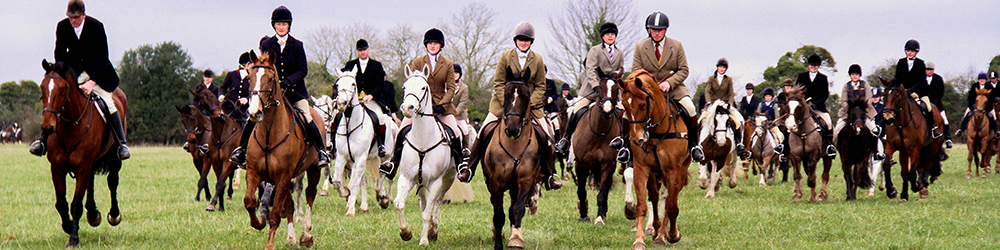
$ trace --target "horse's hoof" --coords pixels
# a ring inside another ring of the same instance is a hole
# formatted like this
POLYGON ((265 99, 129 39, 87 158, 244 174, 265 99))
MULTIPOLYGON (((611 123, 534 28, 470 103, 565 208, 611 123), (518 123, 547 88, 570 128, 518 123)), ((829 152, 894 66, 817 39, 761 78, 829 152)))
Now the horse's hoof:
POLYGON ((437 241, 438 237, 438 233, 437 230, 433 229, 432 229, 430 230, 429 230, 427 238, 431 241, 437 241))
POLYGON ((646 246, 645 243, 640 240, 637 239, 635 243, 633 244, 632 249, 635 250, 646 250, 646 246))
POLYGON ((518 235, 516 239, 515 236, 512 235, 511 239, 509 239, 508 244, 508 248, 513 249, 522 249, 524 248, 524 244, 523 239, 522 240, 518 235))
POLYGON ((967 174, 965 178, 967 179, 971 179, 971 174, 967 174))
POLYGON ((629 203, 625 205, 624 210, 624 214, 627 220, 635 220, 636 218, 636 208, 634 204, 629 203))
POLYGON ((981 178, 987 178, 986 172, 985 174, 984 172, 981 176, 981 178))
POLYGON ((654 235, 655 231, 653 228, 646 228, 644 232, 645 234, 645 235, 649 236, 654 235))
POLYGON ((110 213, 106 216, 108 216, 108 221, 109 225, 113 226, 117 226, 122 220, 123 219, 123 215, 119 214, 117 217, 113 218, 112 218, 110 213))
POLYGON ((71 236, 69 240, 65 249, 74 249, 78 247, 79 245, 79 240, 78 236, 71 236))
POLYGON ((803 200, 799 197, 793 197, 792 202, 800 202, 803 200))
POLYGON ((362 207, 358 209, 360 210, 358 211, 363 212, 367 212, 370 210, 366 207, 362 207))
POLYGON ((99 226, 101 223, 101 213, 95 210, 88 210, 88 222, 90 226, 95 227, 99 226))
POLYGON ((704 190, 708 188, 708 185, 707 180, 708 179, 699 177, 697 181, 697 186, 704 190))
POLYGON ((655 239, 654 237, 653 244, 655 246, 666 246, 667 244, 664 238, 662 237, 656 237, 655 239))
POLYGON ((922 188, 919 192, 921 200, 922 199, 926 199, 928 197, 929 193, 928 189, 925 187, 926 188, 922 188))
POLYGON ((578 222, 583 223, 589 222, 592 220, 588 217, 582 217, 578 219, 578 222))
POLYGON ((412 232, 408 229, 402 229, 399 234, 402 240, 405 241, 410 241, 412 238, 412 232))
POLYGON ((321 196, 328 196, 329 194, 327 190, 323 190, 318 194, 321 196))
POLYGON ((670 233, 667 234, 667 242, 671 243, 672 244, 676 243, 680 241, 682 237, 681 233, 678 230, 675 235, 670 233))
POLYGON ((290 246, 291 246, 295 245, 298 241, 295 237, 294 235, 289 235, 286 240, 286 244, 290 246))
POLYGON ((732 188, 736 188, 738 184, 736 180, 735 179, 731 179, 730 183, 729 181, 729 186, 732 190, 732 188))
POLYGON ((387 209, 391 203, 391 200, 387 197, 380 197, 379 199, 378 197, 379 205, 382 209, 387 209))
POLYGON ((600 226, 604 226, 605 224, 603 218, 604 217, 599 216, 594 220, 594 224, 600 226))
POLYGON ((205 209, 207 211, 211 212, 215 211, 216 207, 215 205, 210 205, 212 204, 208 205, 205 209))
POLYGON ((300 246, 308 248, 314 245, 314 240, 312 236, 310 235, 303 235, 300 240, 299 243, 300 246))
POLYGON ((893 199, 895 199, 896 198, 898 193, 897 192, 895 188, 889 188, 886 192, 888 198, 893 199))
POLYGON ((429 240, 427 239, 421 239, 418 244, 420 246, 424 246, 429 245, 429 240))
POLYGON ((345 214, 345 216, 351 217, 355 215, 355 211, 352 209, 348 209, 348 210, 345 214))

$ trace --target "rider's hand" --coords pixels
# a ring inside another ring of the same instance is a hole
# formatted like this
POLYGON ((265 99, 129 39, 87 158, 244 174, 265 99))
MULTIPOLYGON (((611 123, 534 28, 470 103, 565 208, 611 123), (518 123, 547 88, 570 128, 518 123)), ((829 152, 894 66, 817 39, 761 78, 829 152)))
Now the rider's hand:
POLYGON ((225 96, 219 96, 218 99, 220 103, 224 101, 225 100, 225 96))
POLYGON ((240 98, 239 101, 241 105, 246 105, 248 102, 247 98, 240 98))
POLYGON ((371 101, 373 98, 373 96, 371 95, 367 95, 363 97, 361 101, 362 103, 371 101))
POLYGON ((663 92, 669 92, 669 91, 671 87, 670 83, 667 81, 665 80, 658 85, 662 93, 663 92))
POLYGON ((437 106, 433 106, 433 113, 436 115, 444 114, 445 112, 445 108, 441 105, 435 105, 437 106))
POLYGON ((83 90, 85 94, 90 95, 97 83, 92 80, 89 80, 83 84, 82 83, 79 87, 83 90))

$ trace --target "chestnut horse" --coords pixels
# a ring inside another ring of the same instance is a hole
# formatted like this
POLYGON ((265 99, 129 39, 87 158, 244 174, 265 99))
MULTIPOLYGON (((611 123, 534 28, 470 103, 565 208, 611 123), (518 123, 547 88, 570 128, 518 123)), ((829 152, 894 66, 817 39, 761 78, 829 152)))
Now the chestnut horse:
POLYGON ((519 75, 515 75, 508 68, 507 73, 509 81, 504 85, 503 116, 499 118, 497 130, 505 133, 494 133, 490 139, 482 163, 484 177, 490 196, 490 200, 493 207, 493 240, 495 249, 503 249, 503 230, 505 222, 503 207, 505 190, 510 194, 511 204, 509 208, 511 227, 511 235, 508 241, 508 248, 524 248, 521 224, 529 197, 537 192, 537 185, 542 179, 541 170, 544 159, 540 159, 541 150, 548 150, 539 148, 542 143, 539 137, 545 137, 535 130, 531 122, 533 118, 529 109, 530 88, 520 76, 531 76, 530 70, 526 70, 519 75))
MULTIPOLYGON (((206 97, 199 99, 202 103, 210 108, 212 116, 211 121, 213 130, 211 136, 211 141, 213 146, 211 156, 216 174, 217 181, 214 194, 211 199, 210 204, 206 207, 206 211, 225 210, 223 195, 224 191, 228 195, 227 199, 232 199, 234 182, 236 178, 235 172, 238 168, 238 164, 229 160, 230 152, 234 151, 239 145, 240 136, 243 131, 243 125, 237 119, 242 116, 239 110, 235 110, 229 114, 224 114, 216 98, 210 98, 206 97), (227 189, 227 178, 228 180, 228 192, 227 189)), ((204 93, 211 91, 201 91, 204 93)))
MULTIPOLYGON (((900 83, 880 79, 886 87, 883 114, 886 126, 885 130, 886 135, 885 154, 887 159, 892 159, 893 155, 899 150, 900 173, 903 183, 903 192, 899 193, 901 200, 905 201, 909 199, 908 191, 911 187, 914 192, 920 191, 920 198, 926 198, 928 194, 927 186, 942 173, 939 158, 942 148, 944 137, 933 138, 930 130, 925 127, 927 123, 917 102, 913 100, 900 83), (928 181, 928 177, 933 178, 928 181)), ((897 192, 892 183, 891 174, 892 161, 886 160, 882 163, 887 196, 892 199, 896 197, 897 192)), ((933 107, 934 122, 941 130, 943 123, 938 107, 933 107)))
POLYGON ((872 156, 876 151, 877 139, 865 125, 865 121, 868 119, 866 109, 869 104, 869 100, 865 98, 867 89, 863 88, 859 90, 851 90, 847 91, 847 105, 849 110, 845 119, 846 124, 841 131, 834 131, 838 133, 836 143, 838 150, 841 154, 840 158, 846 186, 846 201, 855 200, 857 197, 857 189, 862 188, 866 189, 873 186, 873 180, 870 175, 871 168, 870 168, 872 156))
POLYGON ((600 189, 597 196, 598 213, 593 222, 597 225, 604 225, 604 221, 607 217, 608 205, 608 196, 613 183, 613 176, 617 167, 616 150, 608 146, 613 138, 618 137, 621 133, 621 126, 620 113, 614 109, 619 104, 620 87, 618 83, 621 79, 617 74, 605 75, 601 71, 597 70, 600 79, 597 94, 597 102, 581 116, 578 122, 579 126, 576 133, 572 138, 573 152, 576 156, 574 165, 577 179, 577 193, 579 204, 580 222, 589 222, 587 194, 587 177, 593 177, 600 189))
MULTIPOLYGON (((287 243, 292 245, 296 243, 293 224, 294 206, 291 193, 294 179, 305 172, 309 181, 306 190, 307 205, 304 210, 304 223, 299 245, 309 247, 313 245, 311 212, 320 179, 320 169, 317 164, 318 158, 317 152, 305 141, 306 131, 297 122, 291 105, 279 85, 279 74, 274 66, 275 60, 268 51, 259 58, 252 54, 251 59, 254 63, 249 73, 250 79, 250 99, 248 111, 249 118, 258 123, 251 135, 247 150, 246 181, 247 186, 244 201, 253 229, 262 230, 266 224, 270 226, 266 249, 274 249, 274 238, 282 216, 288 219, 288 234, 287 243), (268 215, 267 224, 255 213, 258 206, 256 192, 261 182, 274 184, 273 208, 268 215)), ((313 110, 307 110, 305 115, 313 115, 314 119, 321 119, 319 113, 313 110)), ((320 131, 323 135, 325 131, 321 127, 320 131)))
POLYGON ((980 177, 980 168, 984 169, 981 177, 985 178, 990 165, 989 162, 994 150, 993 147, 995 133, 990 130, 986 107, 991 90, 989 89, 976 89, 975 108, 972 112, 969 120, 966 137, 968 150, 968 155, 967 159, 968 163, 966 178, 971 178, 972 168, 973 162, 975 162, 976 168, 976 175, 980 177))
POLYGON ((203 190, 207 200, 211 197, 207 176, 212 169, 211 153, 210 149, 214 147, 211 142, 212 125, 209 117, 193 105, 175 106, 175 107, 181 115, 181 120, 186 133, 186 150, 191 154, 194 166, 199 175, 196 194, 195 201, 201 201, 200 197, 203 190))
MULTIPOLYGON (((623 103, 625 108, 624 115, 629 120, 630 146, 633 153, 633 177, 637 203, 636 207, 635 228, 642 228, 647 214, 647 199, 652 200, 655 234, 654 244, 661 245, 678 242, 681 238, 676 222, 679 211, 677 202, 680 191, 688 182, 688 167, 691 162, 687 145, 687 127, 681 117, 679 105, 670 101, 660 90, 654 77, 643 69, 634 72, 621 83, 623 103), (658 201, 658 188, 661 184, 667 188, 666 213, 670 223, 669 230, 661 223, 661 219, 656 210, 658 201)), ((644 230, 637 230, 632 249, 646 249, 644 230)))
POLYGON ((822 179, 822 186, 819 192, 818 201, 825 201, 827 197, 826 187, 828 183, 832 157, 826 157, 822 149, 822 140, 819 126, 815 119, 813 110, 804 98, 805 88, 798 86, 786 93, 787 103, 782 106, 781 110, 785 110, 783 116, 783 122, 789 133, 788 144, 788 160, 794 171, 793 179, 795 183, 793 190, 793 202, 801 201, 802 196, 801 177, 800 169, 804 171, 808 177, 807 185, 811 190, 809 202, 817 202, 816 181, 816 170, 819 160, 823 158, 824 164, 822 179))
MULTIPOLYGON (((782 142, 779 138, 780 134, 771 129, 775 126, 773 122, 769 122, 765 114, 759 114, 754 117, 754 121, 746 121, 744 128, 745 134, 749 133, 749 136, 744 137, 744 141, 750 142, 748 144, 751 157, 746 161, 745 165, 753 164, 752 168, 755 174, 760 173, 760 178, 758 184, 760 186, 766 186, 766 183, 775 181, 775 175, 778 169, 778 163, 777 158, 773 149, 782 142)), ((748 166, 743 168, 747 170, 748 166)))
MULTIPOLYGON (((56 195, 56 202, 55 206, 61 217, 63 231, 70 235, 67 248, 76 248, 79 244, 79 221, 85 207, 89 224, 93 227, 100 225, 101 217, 94 200, 94 187, 95 175, 106 174, 111 200, 111 207, 108 213, 108 223, 112 226, 118 225, 122 219, 118 201, 117 192, 121 162, 117 155, 119 144, 103 119, 94 94, 86 95, 76 84, 77 74, 61 61, 51 64, 43 59, 42 65, 46 72, 40 85, 44 110, 41 126, 43 134, 47 134, 47 158, 51 165, 50 169, 56 195), (66 174, 77 179, 75 191, 71 205, 66 202, 66 174)), ((115 89, 112 95, 122 121, 123 129, 126 129, 127 100, 126 95, 119 89, 115 89)))

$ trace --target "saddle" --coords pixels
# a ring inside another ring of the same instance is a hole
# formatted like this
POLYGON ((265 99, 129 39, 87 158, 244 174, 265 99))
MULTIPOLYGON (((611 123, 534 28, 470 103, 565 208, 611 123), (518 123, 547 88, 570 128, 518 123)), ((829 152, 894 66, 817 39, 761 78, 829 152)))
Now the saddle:
MULTIPOLYGON (((375 131, 381 134, 385 134, 386 127, 383 125, 379 126, 378 114, 364 105, 359 105, 366 113, 374 126, 377 126, 378 131, 375 131)), ((332 124, 339 127, 341 121, 345 113, 351 113, 355 107, 351 107, 343 112, 337 113, 334 119, 336 124, 332 124)), ((376 146, 378 140, 372 140, 369 146, 372 148, 376 146)), ((335 142, 335 138, 331 138, 331 141, 335 142)), ((335 129, 333 133, 337 133, 335 129)))

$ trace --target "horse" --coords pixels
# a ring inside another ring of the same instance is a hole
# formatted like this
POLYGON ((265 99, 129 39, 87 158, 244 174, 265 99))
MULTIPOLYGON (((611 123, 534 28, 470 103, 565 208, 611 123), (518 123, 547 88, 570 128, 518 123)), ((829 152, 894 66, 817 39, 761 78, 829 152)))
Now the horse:
POLYGON ((211 199, 210 204, 206 207, 206 211, 225 211, 224 200, 222 197, 224 192, 227 194, 229 199, 231 199, 235 186, 238 186, 238 164, 229 160, 229 153, 235 150, 239 145, 240 136, 243 132, 243 124, 237 120, 241 115, 237 109, 226 115, 219 107, 215 105, 216 99, 202 98, 201 101, 211 107, 213 116, 211 118, 211 122, 214 129, 212 133, 212 141, 215 146, 215 153, 212 155, 213 163, 221 165, 216 168, 217 178, 217 183, 215 187, 215 194, 211 199), (228 187, 230 187, 226 193, 226 179, 229 179, 228 187))
POLYGON ((412 118, 411 131, 404 139, 403 147, 400 153, 400 165, 398 171, 397 192, 393 203, 398 213, 401 240, 408 241, 412 238, 412 234, 406 221, 404 212, 406 200, 411 189, 417 188, 423 221, 419 245, 427 245, 430 240, 437 240, 439 212, 444 200, 444 195, 454 182, 456 175, 456 169, 449 138, 444 130, 449 128, 438 121, 433 113, 433 102, 427 80, 429 69, 426 65, 422 71, 411 71, 408 65, 405 70, 407 79, 403 84, 404 96, 400 109, 405 117, 412 118))
MULTIPOLYGON (((250 218, 250 224, 254 229, 262 230, 266 225, 270 226, 266 249, 274 249, 274 238, 282 216, 286 216, 288 224, 287 243, 291 245, 296 244, 293 222, 292 183, 293 179, 305 173, 309 181, 305 191, 308 205, 304 207, 303 232, 298 244, 305 247, 311 247, 313 243, 311 212, 317 191, 316 187, 321 178, 318 163, 318 153, 305 142, 306 130, 296 120, 293 108, 283 94, 284 90, 279 87, 279 77, 274 65, 276 58, 266 51, 260 58, 251 53, 251 59, 254 63, 249 72, 250 101, 248 111, 249 119, 258 123, 251 135, 247 150, 246 181, 247 186, 244 203, 250 218), (256 211, 258 206, 256 192, 261 182, 274 183, 274 191, 273 208, 270 212, 267 225, 256 211)), ((320 119, 317 111, 305 110, 303 115, 311 115, 316 119, 320 119)), ((321 134, 326 132, 320 128, 321 134)))
POLYGON ((608 146, 612 139, 621 135, 621 126, 620 113, 614 108, 618 105, 621 89, 619 85, 620 77, 616 74, 604 75, 601 71, 597 70, 600 79, 597 93, 598 101, 581 115, 576 133, 572 138, 572 151, 575 156, 575 170, 578 183, 577 188, 577 193, 579 204, 579 222, 591 222, 588 213, 587 188, 587 180, 591 175, 600 188, 597 197, 597 215, 593 221, 595 225, 604 225, 607 218, 608 204, 608 196, 612 186, 614 174, 617 167, 616 150, 608 146))
MULTIPOLYGON (((112 134, 110 126, 106 126, 99 107, 104 105, 92 94, 86 95, 76 84, 77 74, 67 65, 62 62, 51 63, 42 59, 42 66, 45 71, 45 75, 40 85, 44 110, 41 124, 42 132, 47 135, 47 159, 50 163, 52 178, 56 195, 56 202, 55 206, 61 217, 63 231, 70 235, 66 248, 76 248, 79 244, 79 221, 85 207, 89 224, 93 227, 100 225, 101 215, 97 208, 94 198, 94 187, 95 175, 106 174, 111 201, 111 206, 107 216, 108 223, 112 226, 118 225, 122 220, 117 193, 119 174, 122 164, 116 153, 120 145, 112 134), (66 174, 77 179, 75 191, 71 205, 66 200, 66 174)), ((126 129, 127 97, 121 89, 116 89, 112 92, 114 104, 120 113, 123 129, 126 129)))
POLYGON ((175 106, 175 107, 181 115, 181 120, 186 133, 186 148, 191 155, 195 169, 199 175, 196 194, 195 201, 201 201, 200 197, 203 190, 207 200, 211 196, 207 179, 207 176, 212 169, 213 162, 210 156, 211 152, 210 149, 214 147, 211 142, 212 125, 209 117, 193 105, 175 106))
MULTIPOLYGON (((377 170, 380 164, 386 160, 391 159, 394 145, 390 143, 385 144, 387 155, 383 158, 379 157, 373 136, 378 128, 378 118, 376 112, 372 109, 379 109, 371 102, 361 104, 358 98, 356 75, 359 69, 355 68, 349 71, 337 71, 338 79, 335 85, 338 92, 337 96, 336 107, 343 117, 339 124, 332 125, 330 130, 336 133, 333 139, 337 142, 336 151, 336 158, 333 166, 334 174, 333 184, 336 189, 341 190, 345 170, 350 171, 350 179, 345 216, 355 216, 355 206, 360 195, 360 212, 368 212, 368 173, 374 173, 376 182, 375 188, 379 204, 383 209, 388 207, 391 201, 387 187, 393 184, 384 174, 377 170)), ((395 122, 386 122, 386 142, 395 141, 395 136, 398 131, 395 122)))
POLYGON ((779 134, 773 131, 774 124, 768 121, 764 114, 759 114, 754 117, 754 121, 747 121, 744 129, 750 133, 750 137, 745 137, 745 141, 750 142, 749 149, 752 157, 746 162, 753 165, 753 171, 760 174, 759 186, 766 186, 767 182, 771 182, 775 181, 775 175, 777 171, 777 159, 773 148, 780 144, 779 134))
MULTIPOLYGON (((899 194, 901 200, 906 201, 909 197, 908 189, 911 188, 915 192, 919 191, 921 198, 926 198, 929 193, 926 187, 941 174, 939 155, 942 151, 943 137, 933 138, 930 129, 925 128, 927 123, 918 104, 906 92, 900 83, 880 79, 886 87, 883 114, 886 125, 885 131, 886 135, 885 154, 887 159, 891 159, 898 149, 900 156, 900 167, 903 190, 899 194), (933 178, 928 181, 928 177, 933 178)), ((887 197, 894 199, 898 194, 891 181, 891 161, 883 161, 883 171, 887 197)), ((943 124, 938 107, 932 107, 934 122, 940 130, 943 124)))
POLYGON ((495 249, 503 249, 503 235, 502 230, 506 221, 503 213, 504 191, 509 192, 511 203, 510 209, 511 234, 507 246, 511 248, 525 248, 521 225, 529 198, 537 192, 538 184, 542 179, 541 168, 544 160, 539 157, 545 149, 541 148, 543 135, 533 128, 529 107, 530 89, 522 77, 531 75, 530 69, 516 75, 507 68, 507 79, 511 79, 503 87, 504 99, 503 115, 499 120, 496 130, 504 133, 495 133, 490 137, 482 163, 482 169, 486 185, 490 194, 490 200, 493 207, 493 240, 495 249))
POLYGON ((994 152, 995 138, 994 132, 990 130, 986 106, 991 90, 989 89, 976 89, 975 109, 973 110, 968 123, 966 138, 968 150, 968 155, 967 159, 968 163, 966 178, 971 178, 972 168, 973 162, 975 162, 976 168, 976 175, 985 178, 990 165, 989 161, 994 152), (980 176, 980 168, 985 169, 980 176))
POLYGON ((849 109, 845 118, 845 127, 840 131, 834 131, 838 133, 836 143, 838 150, 841 154, 840 158, 846 186, 846 200, 851 201, 857 199, 857 188, 867 189, 873 187, 873 180, 870 174, 870 168, 872 156, 876 150, 875 148, 877 139, 864 123, 868 119, 866 110, 869 105, 869 100, 865 98, 867 89, 860 90, 855 90, 847 91, 847 102, 846 104, 849 109))
MULTIPOLYGON (((558 110, 558 112, 547 114, 549 120, 553 126, 555 137, 553 138, 563 138, 568 124, 568 109, 571 107, 568 101, 560 95, 560 97, 553 100, 552 103, 558 110)), ((564 180, 570 175, 573 170, 573 166, 570 159, 569 155, 556 154, 556 162, 560 164, 562 171, 560 178, 564 180)), ((572 175, 573 179, 576 180, 576 176, 572 175)))
POLYGON ((719 189, 720 184, 721 174, 728 173, 729 179, 729 188, 736 188, 738 178, 734 169, 737 157, 735 143, 732 138, 735 136, 735 131, 730 127, 729 110, 722 100, 717 100, 708 106, 703 115, 703 124, 701 124, 701 145, 704 149, 705 155, 705 160, 699 164, 699 176, 697 182, 698 186, 702 189, 708 189, 705 198, 711 198, 715 196, 715 192, 719 189))
MULTIPOLYGON (((653 243, 657 245, 666 245, 666 242, 675 243, 682 238, 677 226, 677 217, 679 213, 677 202, 680 190, 688 183, 688 173, 687 169, 691 162, 687 146, 687 127, 681 117, 679 104, 670 101, 660 92, 657 81, 648 71, 640 70, 633 72, 627 79, 619 83, 623 93, 624 114, 629 123, 630 140, 629 145, 634 153, 633 164, 633 175, 637 201, 635 223, 636 228, 640 228, 647 214, 646 200, 651 199, 654 219, 653 224, 656 234, 653 243), (668 190, 665 208, 670 225, 669 232, 656 211, 659 198, 656 194, 660 185, 665 186, 668 190)), ((637 230, 632 249, 646 249, 644 230, 637 230)))
MULTIPOLYGON (((335 117, 339 113, 335 106, 335 100, 327 95, 323 95, 318 98, 314 97, 310 97, 314 104, 313 108, 320 112, 323 119, 324 126, 327 128, 331 128, 335 117)), ((319 195, 326 196, 329 194, 329 185, 333 182, 332 169, 328 164, 324 169, 324 181, 319 195)), ((332 141, 327 140, 327 150, 334 152, 335 150, 332 141)), ((348 190, 343 186, 337 191, 345 198, 348 190)), ((327 129, 327 138, 333 138, 334 129, 327 129)), ((347 181, 346 176, 338 176, 343 183, 347 181)))
POLYGON ((793 202, 802 201, 802 191, 801 182, 802 176, 800 172, 804 167, 804 172, 808 176, 807 185, 811 190, 809 202, 817 202, 816 181, 816 170, 819 160, 823 158, 824 164, 822 179, 822 185, 820 189, 818 201, 825 201, 827 197, 826 187, 829 179, 829 173, 833 160, 829 157, 824 157, 823 143, 819 126, 815 119, 813 110, 804 98, 805 90, 802 86, 797 86, 787 93, 787 102, 780 110, 787 110, 783 120, 789 133, 789 139, 788 160, 794 171, 793 179, 795 183, 793 191, 793 202))

